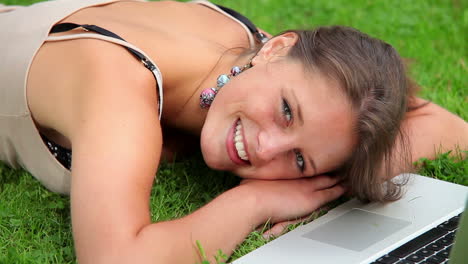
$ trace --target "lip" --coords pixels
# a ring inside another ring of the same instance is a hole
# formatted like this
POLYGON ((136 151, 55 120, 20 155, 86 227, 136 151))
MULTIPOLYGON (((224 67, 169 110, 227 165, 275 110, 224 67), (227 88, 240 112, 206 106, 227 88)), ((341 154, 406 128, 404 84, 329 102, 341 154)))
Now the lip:
MULTIPOLYGON (((226 141, 226 147, 228 155, 232 162, 238 165, 249 165, 249 162, 243 160, 238 156, 237 151, 234 144, 234 135, 235 129, 239 120, 240 119, 237 119, 228 131, 226 141)), ((248 146, 245 143, 245 138, 244 141, 244 146, 248 146)))

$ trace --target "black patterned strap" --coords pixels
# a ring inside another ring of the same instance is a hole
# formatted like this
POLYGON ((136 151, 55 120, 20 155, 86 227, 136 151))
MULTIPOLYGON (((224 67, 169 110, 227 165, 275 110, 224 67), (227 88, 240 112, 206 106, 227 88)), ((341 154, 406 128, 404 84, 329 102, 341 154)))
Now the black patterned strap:
POLYGON ((215 5, 217 6, 222 10, 230 15, 244 24, 255 37, 260 43, 264 43, 269 39, 264 34, 260 32, 254 24, 249 19, 238 12, 234 10, 220 5, 215 5))
MULTIPOLYGON (((122 37, 110 31, 95 25, 82 24, 68 23, 62 23, 56 25, 52 27, 50 33, 57 33, 69 31, 80 27, 88 31, 94 32, 102 35, 114 38, 125 41, 122 37)), ((152 71, 156 68, 150 60, 149 60, 142 54, 138 51, 129 47, 124 46, 127 50, 143 63, 145 67, 152 71)))

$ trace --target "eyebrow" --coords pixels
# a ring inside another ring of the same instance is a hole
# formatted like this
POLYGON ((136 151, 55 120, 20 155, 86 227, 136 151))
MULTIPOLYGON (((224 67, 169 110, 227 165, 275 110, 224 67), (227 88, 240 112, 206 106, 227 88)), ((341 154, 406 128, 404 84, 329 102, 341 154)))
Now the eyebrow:
POLYGON ((298 100, 295 94, 294 90, 292 90, 292 94, 296 103, 295 106, 296 104, 296 110, 299 121, 301 126, 304 124, 301 108, 298 100))
MULTIPOLYGON (((302 126, 304 123, 301 108, 298 99, 295 94, 294 90, 292 90, 292 94, 296 103, 296 110, 300 125, 302 126)), ((315 163, 313 159, 309 156, 307 156, 307 158, 313 170, 313 175, 317 174, 317 168, 315 163)))
POLYGON ((307 156, 307 158, 309 162, 310 163, 313 170, 313 175, 316 175, 318 171, 317 172, 317 168, 315 163, 313 159, 309 156, 307 156))

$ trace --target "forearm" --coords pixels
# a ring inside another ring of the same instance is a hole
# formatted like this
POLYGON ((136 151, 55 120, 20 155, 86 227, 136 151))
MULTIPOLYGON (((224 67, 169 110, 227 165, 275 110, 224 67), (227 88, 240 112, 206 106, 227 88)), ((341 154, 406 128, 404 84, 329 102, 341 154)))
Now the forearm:
POLYGON ((225 254, 230 255, 236 246, 258 225, 264 221, 261 211, 257 207, 256 198, 249 191, 247 187, 239 186, 222 194, 204 207, 185 217, 176 220, 152 224, 146 227, 138 234, 134 248, 142 258, 140 263, 191 263, 201 262, 199 253, 196 244, 196 240, 200 241, 208 257, 211 261, 217 250, 221 249, 225 254))
POLYGON ((139 235, 139 244, 145 247, 143 251, 154 253, 155 259, 161 259, 160 263, 191 263, 200 262, 196 241, 199 240, 211 261, 217 250, 221 249, 223 253, 230 255, 235 247, 256 227, 269 219, 274 223, 297 219, 308 214, 327 203, 336 199, 344 193, 345 189, 338 182, 339 178, 323 175, 313 177, 290 180, 269 181, 265 180, 250 180, 243 183, 239 186, 224 193, 199 210, 188 216, 174 221, 156 224, 147 227, 139 235))
POLYGON ((211 261, 218 249, 229 256, 235 247, 256 227, 269 219, 274 223, 296 219, 306 215, 343 194, 345 190, 338 182, 339 178, 320 175, 314 177, 289 180, 266 181, 262 180, 250 180, 222 194, 206 205, 188 216, 175 220, 152 224, 148 222, 141 224, 139 228, 129 229, 123 220, 123 215, 113 221, 108 221, 97 228, 90 228, 85 232, 75 233, 75 239, 82 243, 76 243, 80 263, 187 263, 191 264, 202 262, 195 242, 199 240, 211 261))

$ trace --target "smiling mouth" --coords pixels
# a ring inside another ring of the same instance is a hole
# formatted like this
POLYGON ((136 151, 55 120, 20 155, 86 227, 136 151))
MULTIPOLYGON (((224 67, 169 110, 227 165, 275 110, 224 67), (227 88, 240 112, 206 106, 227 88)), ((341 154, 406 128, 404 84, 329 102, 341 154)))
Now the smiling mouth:
POLYGON ((234 144, 238 157, 242 160, 248 162, 249 160, 247 153, 245 149, 244 141, 244 137, 242 127, 241 121, 239 119, 236 124, 235 130, 234 133, 234 144))
POLYGON ((244 129, 240 120, 241 119, 237 119, 232 125, 230 131, 229 129, 228 135, 226 139, 226 147, 228 156, 233 163, 241 166, 250 165, 249 156, 247 149, 248 145, 247 146, 244 133, 244 129))

